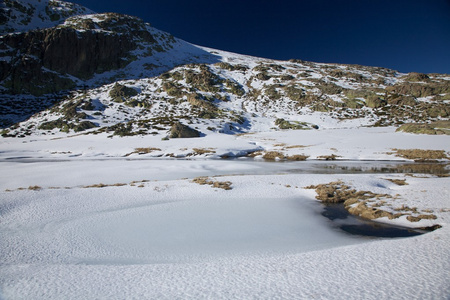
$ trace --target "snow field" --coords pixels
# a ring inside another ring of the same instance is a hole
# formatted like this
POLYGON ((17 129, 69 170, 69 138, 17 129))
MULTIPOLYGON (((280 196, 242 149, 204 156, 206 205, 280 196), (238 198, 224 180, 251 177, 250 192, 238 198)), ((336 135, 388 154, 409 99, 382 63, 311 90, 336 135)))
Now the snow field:
MULTIPOLYGON (((19 186, 34 186, 36 178, 30 174, 46 171, 41 190, 22 190, 4 191, 6 174, 2 177, 0 232, 1 245, 0 291, 5 299, 111 298, 168 299, 316 298, 321 299, 421 299, 444 298, 450 293, 448 286, 450 254, 448 248, 450 237, 447 225, 450 219, 448 208, 448 178, 406 178, 409 185, 399 187, 384 179, 405 177, 397 174, 320 175, 300 174, 222 176, 210 178, 219 181, 232 181, 232 190, 215 189, 208 185, 199 185, 179 176, 192 178, 198 175, 213 175, 225 165, 220 160, 196 161, 114 161, 74 161, 46 163, 3 163, 9 173, 24 164, 30 172, 14 182, 19 186), (320 206, 314 199, 315 191, 302 189, 308 185, 330 182, 341 180, 357 188, 380 193, 398 194, 409 197, 422 190, 423 197, 405 198, 408 205, 437 210, 438 220, 444 227, 434 232, 413 238, 375 240, 348 236, 335 230, 320 213, 320 206), (69 183, 63 179, 56 181, 63 172, 76 173, 89 166, 100 171, 89 174, 90 183, 121 181, 129 182, 142 180, 143 176, 149 180, 132 185, 97 188, 82 188, 88 183, 84 177, 72 181, 71 189, 59 189, 69 183)), ((262 166, 272 168, 271 172, 285 172, 284 164, 238 161, 227 161, 229 171, 250 170, 258 172, 262 166)))
POLYGON ((315 159, 321 156, 335 154, 341 159, 350 160, 405 160, 392 154, 394 148, 407 149, 444 150, 448 153, 450 149, 447 136, 436 136, 426 135, 418 136, 414 134, 395 132, 395 127, 384 127, 380 128, 339 128, 312 130, 301 130, 258 132, 241 135, 231 135, 215 133, 211 133, 201 138, 162 140, 160 135, 154 136, 137 136, 122 138, 118 137, 107 138, 108 134, 67 136, 63 134, 52 136, 37 136, 20 139, 2 139, 0 145, 0 159, 12 159, 19 157, 46 159, 107 159, 124 157, 128 155, 130 159, 159 157, 164 156, 199 158, 218 158, 224 155, 231 157, 242 156, 250 152, 262 150, 278 150, 287 155, 303 154, 309 156, 309 159, 315 159), (145 148, 147 147, 159 149, 143 155, 133 153, 136 148, 145 148), (191 156, 194 148, 201 149, 209 149, 213 152, 202 155, 191 156))
POLYGON ((63 135, 30 137, 22 139, 1 139, 0 151, 0 299, 84 299, 88 298, 113 299, 286 299, 446 299, 450 294, 448 284, 450 265, 450 236, 448 226, 450 218, 449 179, 417 174, 308 174, 311 162, 265 162, 261 159, 218 160, 221 155, 238 156, 255 150, 280 151, 287 155, 306 154, 310 160, 322 155, 336 154, 342 159, 404 160, 391 154, 393 148, 418 148, 450 151, 446 136, 420 136, 394 132, 395 128, 337 128, 305 131, 278 131, 239 135, 210 134, 201 138, 163 141, 157 136, 109 138, 104 135, 67 137, 63 135), (315 192, 303 187, 340 180, 356 189, 397 196, 388 200, 387 210, 406 205, 435 214, 437 219, 411 223, 404 218, 378 221, 410 226, 427 226, 440 223, 444 228, 417 237, 397 239, 371 239, 345 235, 330 224, 329 220, 320 215, 321 205, 315 201, 315 192), (190 182, 198 176, 207 176, 214 181, 230 181, 232 189, 226 190, 190 182), (197 156, 188 156, 195 148, 215 151, 197 156), (132 153, 143 147, 159 148, 147 154, 132 153), (406 179, 408 185, 399 186, 386 179, 406 179), (170 154, 186 159, 157 158, 170 154))

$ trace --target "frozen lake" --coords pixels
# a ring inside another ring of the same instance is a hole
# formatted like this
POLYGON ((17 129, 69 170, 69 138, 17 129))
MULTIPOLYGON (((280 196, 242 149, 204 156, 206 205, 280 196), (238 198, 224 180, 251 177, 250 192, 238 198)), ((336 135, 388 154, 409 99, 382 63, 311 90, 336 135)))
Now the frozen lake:
POLYGON ((401 163, 381 162, 301 162, 275 163, 247 160, 128 160, 119 159, 55 161, 16 159, 0 162, 0 279, 1 297, 7 299, 39 299, 134 298, 156 299, 185 298, 248 298, 261 292, 262 298, 273 298, 277 295, 284 295, 288 298, 307 298, 318 293, 328 299, 339 298, 357 299, 367 291, 376 295, 380 285, 397 298, 411 298, 415 287, 431 282, 438 288, 421 290, 421 298, 447 295, 448 263, 448 239, 445 227, 429 234, 407 238, 381 239, 348 234, 338 227, 342 225, 354 225, 355 220, 331 219, 323 216, 323 206, 314 199, 316 193, 305 186, 341 180, 360 190, 369 190, 379 193, 405 193, 405 199, 411 200, 423 190, 429 189, 428 198, 416 200, 417 205, 434 201, 442 208, 447 195, 439 178, 408 178, 409 185, 403 190, 384 178, 400 177, 389 172, 407 170, 401 163), (208 176, 211 181, 230 181, 232 189, 226 190, 196 183, 191 180, 199 176, 208 176), (397 270, 401 270, 400 280, 397 270))

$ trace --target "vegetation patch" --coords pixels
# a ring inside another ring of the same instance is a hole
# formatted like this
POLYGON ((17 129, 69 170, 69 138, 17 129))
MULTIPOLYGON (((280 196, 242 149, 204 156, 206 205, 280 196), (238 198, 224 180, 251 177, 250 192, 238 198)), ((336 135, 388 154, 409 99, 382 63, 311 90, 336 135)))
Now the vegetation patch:
POLYGON ((226 190, 230 190, 232 189, 231 184, 232 186, 232 182, 228 181, 220 181, 212 180, 208 177, 207 177, 201 176, 203 177, 198 177, 193 179, 192 182, 195 183, 202 185, 209 185, 214 188, 220 188, 226 190))
POLYGON ((236 64, 238 65, 233 65, 229 63, 223 62, 220 62, 215 64, 217 67, 231 71, 240 71, 245 72, 250 68, 244 65, 236 64))
POLYGON ((310 146, 298 145, 291 145, 284 147, 287 149, 305 148, 310 146))
POLYGON ((390 93, 404 95, 410 95, 416 98, 424 97, 433 96, 450 93, 450 81, 446 80, 438 82, 435 81, 427 83, 415 82, 407 82, 387 87, 386 91, 390 93))
POLYGON ((218 85, 222 83, 222 80, 215 74, 210 70, 208 66, 202 64, 200 65, 191 65, 191 66, 200 68, 200 72, 195 71, 191 69, 185 70, 184 76, 186 83, 190 85, 194 88, 201 91, 208 92, 219 92, 219 88, 218 85))
POLYGON ((29 190, 37 191, 42 190, 42 187, 40 186, 35 185, 33 186, 29 186, 28 189, 29 190))
POLYGON ((97 188, 112 187, 116 187, 128 185, 125 183, 121 183, 107 184, 99 183, 97 184, 90 185, 84 186, 82 187, 85 188, 97 188))
POLYGON ((269 151, 265 153, 264 153, 262 157, 266 160, 281 160, 285 159, 285 155, 281 152, 275 151, 269 151))
POLYGON ((408 220, 412 222, 416 222, 422 219, 436 219, 436 215, 422 214, 415 208, 410 208, 404 205, 401 207, 395 209, 391 212, 378 208, 384 206, 390 206, 384 199, 389 199, 393 197, 388 194, 377 194, 370 191, 358 191, 346 185, 341 181, 336 181, 325 184, 313 185, 305 187, 305 189, 315 189, 317 199, 326 204, 333 203, 342 203, 349 213, 367 219, 375 219, 385 217, 393 219, 406 215, 408 220))
POLYGON ((282 118, 280 118, 275 120, 275 125, 279 127, 280 129, 301 130, 318 129, 318 126, 316 125, 305 122, 291 121, 286 120, 282 118))
POLYGON ((329 161, 330 160, 335 160, 340 157, 342 157, 334 154, 330 154, 332 155, 322 155, 317 157, 317 159, 325 160, 329 161))
MULTIPOLYGON (((315 189, 317 194, 316 199, 317 199, 324 203, 342 203, 350 199, 360 199, 365 200, 371 198, 373 198, 378 195, 368 191, 357 191, 344 184, 342 181, 337 181, 325 184, 313 185, 305 187, 305 189, 315 189)), ((381 195, 383 196, 390 197, 389 195, 381 195)))
POLYGON ((448 160, 449 158, 446 153, 445 150, 433 150, 411 149, 392 149, 395 151, 395 155, 402 158, 409 159, 413 160, 417 162, 428 162, 437 160, 442 159, 448 160))
POLYGON ((135 148, 135 150, 134 151, 127 154, 124 156, 129 156, 133 154, 144 155, 142 154, 147 154, 151 153, 155 151, 161 151, 161 149, 160 148, 148 147, 138 147, 140 148, 135 148))
POLYGON ((286 157, 287 160, 296 161, 305 161, 309 156, 301 154, 297 155, 291 155, 286 157))
POLYGON ((418 134, 441 135, 450 135, 450 120, 445 120, 443 121, 438 121, 430 123, 410 123, 401 125, 396 131, 399 132, 404 132, 418 134))
POLYGON ((418 222, 423 219, 429 220, 433 220, 437 219, 436 215, 432 214, 420 214, 417 216, 408 216, 406 217, 408 221, 413 222, 418 222))
POLYGON ((69 132, 69 130, 74 130, 75 132, 79 132, 98 127, 99 126, 90 121, 83 121, 78 124, 66 121, 62 118, 56 120, 42 123, 38 128, 38 129, 43 130, 47 130, 60 129, 61 132, 69 132))
POLYGON ((193 152, 194 151, 196 155, 211 154, 213 154, 217 152, 213 149, 215 148, 193 148, 193 152))
POLYGON ((385 179, 397 185, 401 186, 408 185, 408 182, 407 184, 406 179, 385 179))

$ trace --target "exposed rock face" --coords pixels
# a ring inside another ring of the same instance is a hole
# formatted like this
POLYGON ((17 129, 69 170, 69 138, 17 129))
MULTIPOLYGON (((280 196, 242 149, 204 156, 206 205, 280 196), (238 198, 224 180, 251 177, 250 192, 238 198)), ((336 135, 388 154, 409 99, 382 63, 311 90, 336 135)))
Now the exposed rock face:
POLYGON ((72 87, 74 83, 69 79, 64 77, 66 73, 81 79, 88 79, 95 74, 124 67, 131 61, 130 52, 136 48, 139 41, 150 43, 155 41, 149 32, 143 29, 143 22, 136 18, 115 14, 105 14, 104 26, 115 27, 107 24, 115 21, 115 25, 120 30, 116 31, 96 30, 78 30, 77 26, 83 28, 86 22, 91 23, 90 29, 96 29, 97 25, 89 21, 74 24, 69 22, 69 26, 62 26, 16 34, 8 35, 0 37, 0 56, 13 57, 9 62, 4 60, 0 63, 0 81, 6 80, 10 82, 6 85, 12 93, 29 93, 37 95, 53 92, 72 87))
POLYGON ((189 138, 200 137, 200 132, 186 125, 181 124, 180 122, 175 122, 171 129, 169 137, 172 138, 189 138))

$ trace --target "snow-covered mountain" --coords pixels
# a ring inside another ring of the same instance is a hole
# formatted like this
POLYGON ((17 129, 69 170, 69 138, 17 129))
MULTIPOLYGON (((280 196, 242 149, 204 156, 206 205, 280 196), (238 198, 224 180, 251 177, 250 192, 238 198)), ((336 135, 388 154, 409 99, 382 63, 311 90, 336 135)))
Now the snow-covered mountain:
POLYGON ((202 135, 211 132, 233 133, 287 129, 309 129, 343 127, 401 125, 407 123, 415 123, 402 128, 415 132, 438 134, 448 133, 448 118, 450 114, 450 76, 442 74, 403 74, 389 69, 354 65, 324 64, 298 60, 280 61, 251 57, 193 45, 158 30, 138 18, 114 13, 96 14, 83 7, 61 1, 9 1, 4 1, 2 29, 5 33, 0 38, 0 88, 2 92, 0 99, 2 113, 0 120, 4 137, 82 132, 87 134, 105 132, 120 136, 152 134, 166 136, 173 124, 181 123, 197 129, 202 135), (31 21, 19 21, 19 15, 26 19, 31 21))

